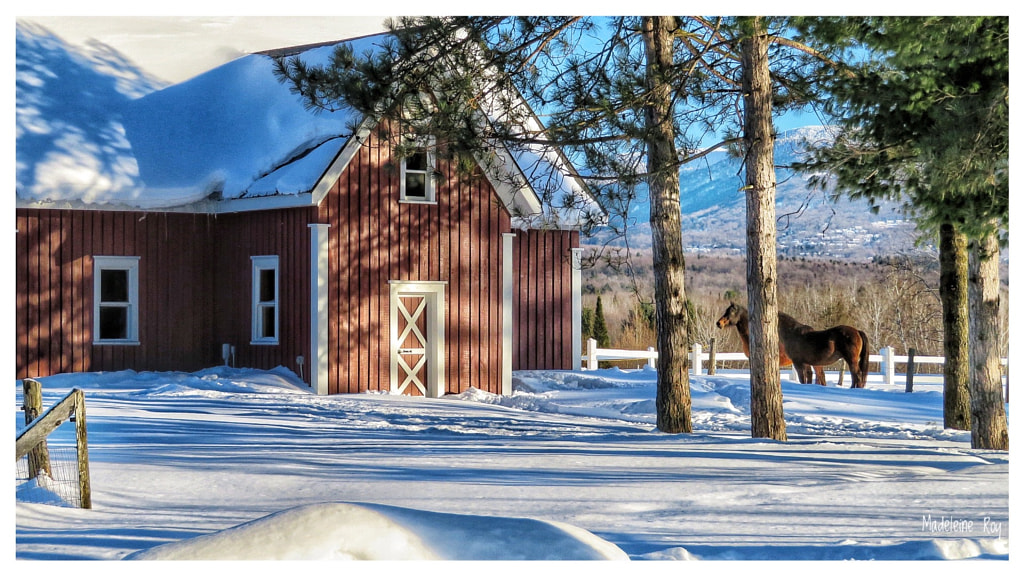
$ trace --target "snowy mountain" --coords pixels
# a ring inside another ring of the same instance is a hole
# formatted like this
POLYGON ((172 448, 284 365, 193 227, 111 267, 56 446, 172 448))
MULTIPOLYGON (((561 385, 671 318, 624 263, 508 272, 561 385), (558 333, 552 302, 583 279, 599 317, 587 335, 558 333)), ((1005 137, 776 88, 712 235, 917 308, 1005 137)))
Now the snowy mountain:
MULTIPOLYGON (((778 252, 780 256, 846 258, 861 260, 912 248, 916 235, 916 226, 900 213, 897 203, 882 203, 874 213, 869 202, 841 197, 834 201, 821 191, 811 189, 806 176, 785 168, 777 168, 777 202, 778 252)), ((746 205, 742 189, 744 176, 740 159, 723 152, 715 152, 698 162, 685 166, 680 173, 680 192, 684 246, 688 252, 740 254, 745 252, 746 205)), ((785 166, 800 158, 805 141, 828 137, 827 130, 820 126, 808 126, 781 134, 776 144, 775 159, 776 166, 785 166)), ((643 250, 650 247, 649 205, 645 190, 640 190, 638 199, 630 204, 627 237, 631 248, 643 250)), ((608 235, 597 234, 591 243, 607 242, 608 235)))

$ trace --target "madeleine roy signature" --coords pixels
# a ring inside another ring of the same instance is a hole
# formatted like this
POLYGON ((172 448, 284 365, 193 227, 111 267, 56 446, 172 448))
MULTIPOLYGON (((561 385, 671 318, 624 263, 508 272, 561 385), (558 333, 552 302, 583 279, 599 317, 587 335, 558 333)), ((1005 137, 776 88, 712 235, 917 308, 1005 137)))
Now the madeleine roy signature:
POLYGON ((1000 538, 1002 537, 1003 522, 994 520, 989 517, 977 520, 958 518, 951 516, 944 516, 934 517, 929 514, 922 516, 922 530, 934 533, 957 534, 973 534, 977 531, 986 536, 1000 538))

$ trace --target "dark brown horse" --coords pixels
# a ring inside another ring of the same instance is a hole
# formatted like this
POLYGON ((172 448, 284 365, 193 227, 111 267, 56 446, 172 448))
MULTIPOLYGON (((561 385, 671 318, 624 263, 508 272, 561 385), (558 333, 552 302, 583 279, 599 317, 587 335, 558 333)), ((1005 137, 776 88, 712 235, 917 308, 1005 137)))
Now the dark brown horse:
MULTIPOLYGON (((735 326, 742 342, 744 354, 750 357, 749 332, 749 317, 747 309, 731 302, 721 317, 717 322, 718 328, 723 329, 729 326, 735 326)), ((812 368, 818 384, 825 386, 826 382, 823 365, 808 365, 794 366, 794 362, 787 353, 785 344, 780 336, 779 364, 781 368, 793 366, 801 383, 810 384, 812 368)), ((792 318, 780 312, 780 325, 784 316, 795 322, 792 318)))
POLYGON ((779 338, 799 375, 809 366, 821 366, 830 364, 842 358, 849 367, 852 378, 851 388, 864 388, 868 371, 869 346, 866 333, 848 325, 839 325, 823 330, 815 330, 809 326, 800 323, 788 315, 779 313, 779 338))

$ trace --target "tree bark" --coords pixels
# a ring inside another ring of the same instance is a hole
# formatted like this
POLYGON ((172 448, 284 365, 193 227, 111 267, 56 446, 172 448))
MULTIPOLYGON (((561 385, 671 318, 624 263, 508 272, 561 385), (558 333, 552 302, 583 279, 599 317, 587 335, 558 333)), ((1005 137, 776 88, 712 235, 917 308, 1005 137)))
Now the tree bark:
POLYGON ((674 17, 643 17, 642 30, 646 51, 646 65, 645 74, 649 99, 644 108, 646 129, 645 141, 647 153, 654 274, 658 352, 657 368, 658 380, 656 397, 657 429, 669 433, 688 433, 692 431, 690 394, 688 375, 687 334, 685 307, 684 272, 685 266, 681 235, 678 158, 674 141, 672 88, 667 79, 673 64, 673 31, 677 25, 674 17))
POLYGON ((750 29, 741 44, 743 70, 744 124, 747 224, 747 279, 750 343, 751 399, 751 437, 762 437, 785 441, 787 437, 783 409, 779 367, 776 234, 775 213, 776 180, 774 166, 774 133, 772 119, 772 90, 768 54, 768 40, 763 19, 757 17, 749 19, 750 29))
POLYGON ((944 427, 968 431, 971 427, 969 382, 969 337, 968 256, 966 236, 952 224, 943 224, 940 228, 940 295, 943 313, 944 353, 944 427))
POLYGON ((970 329, 970 362, 971 366, 970 387, 972 448, 981 449, 1008 450, 1009 441, 1002 389, 1002 382, 999 357, 999 329, 998 314, 1000 302, 999 293, 998 241, 993 233, 984 238, 970 241, 969 271, 970 329))

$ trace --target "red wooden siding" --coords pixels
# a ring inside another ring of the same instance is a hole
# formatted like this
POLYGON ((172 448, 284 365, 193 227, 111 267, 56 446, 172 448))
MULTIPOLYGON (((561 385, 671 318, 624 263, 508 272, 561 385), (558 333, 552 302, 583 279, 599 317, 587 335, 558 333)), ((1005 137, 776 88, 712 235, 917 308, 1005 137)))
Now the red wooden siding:
POLYGON ((516 233, 513 245, 513 255, 515 283, 515 299, 513 341, 513 368, 517 370, 550 369, 572 369, 572 282, 571 249, 579 247, 579 232, 556 230, 516 231, 516 233))
POLYGON ((124 370, 195 370, 222 363, 221 346, 225 342, 236 346, 235 365, 269 369, 282 364, 308 379, 308 365, 301 370, 295 361, 299 355, 309 358, 309 285, 310 219, 316 212, 311 208, 216 216, 158 213, 51 210, 18 210, 16 260, 17 306, 17 377, 42 376, 63 372, 124 370), (93 345, 93 256, 139 256, 139 345, 93 345), (279 345, 251 345, 252 256, 271 255, 279 256, 279 345))
POLYGON ((309 383, 310 355, 310 231, 308 226, 316 210, 300 208, 220 215, 216 219, 216 232, 214 238, 216 245, 211 298, 213 305, 211 319, 218 339, 214 344, 217 360, 221 359, 221 350, 224 343, 235 346, 235 366, 269 369, 279 366, 287 367, 309 383), (278 256, 278 344, 252 344, 252 256, 278 256), (301 369, 297 361, 300 355, 306 360, 301 369))
POLYGON ((76 371, 199 369, 210 365, 214 357, 209 300, 204 296, 211 288, 211 221, 207 216, 153 213, 18 209, 17 213, 16 268, 17 299, 16 306, 16 369, 18 378, 76 371), (93 345, 93 256, 139 256, 139 345, 93 345))
POLYGON ((424 281, 445 282, 445 393, 457 393, 473 387, 500 393, 501 339, 501 233, 510 231, 510 218, 485 178, 458 176, 453 167, 442 161, 437 169, 445 174, 437 182, 437 204, 400 203, 397 161, 374 135, 361 148, 319 208, 319 221, 329 224, 330 297, 329 310, 329 393, 343 393, 390 389, 390 281, 424 281))

